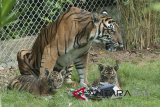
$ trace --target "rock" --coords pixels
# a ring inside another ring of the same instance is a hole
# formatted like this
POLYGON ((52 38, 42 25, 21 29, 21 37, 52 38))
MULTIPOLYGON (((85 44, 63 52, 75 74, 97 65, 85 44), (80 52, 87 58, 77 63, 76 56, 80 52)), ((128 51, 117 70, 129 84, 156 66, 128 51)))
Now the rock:
POLYGON ((3 69, 5 68, 0 66, 0 71, 3 70, 5 70, 3 69))
POLYGON ((1 62, 0 67, 6 68, 7 66, 7 64, 6 63, 2 63, 1 62))

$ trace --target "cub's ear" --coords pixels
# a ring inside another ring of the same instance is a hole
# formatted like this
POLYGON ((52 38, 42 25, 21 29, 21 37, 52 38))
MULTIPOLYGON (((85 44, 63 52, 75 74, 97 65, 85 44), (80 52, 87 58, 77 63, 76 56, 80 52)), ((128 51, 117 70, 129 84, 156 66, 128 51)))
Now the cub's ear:
POLYGON ((49 70, 47 69, 45 69, 45 76, 47 77, 49 74, 49 70))
POLYGON ((104 68, 104 65, 100 64, 98 64, 98 68, 100 72, 102 72, 104 68))
POLYGON ((119 60, 116 60, 116 63, 114 67, 115 70, 118 71, 120 62, 119 60))
POLYGON ((63 75, 67 74, 66 73, 66 70, 63 70, 63 69, 59 72, 63 75))
POLYGON ((118 71, 119 67, 119 65, 115 65, 114 67, 115 71, 118 71))

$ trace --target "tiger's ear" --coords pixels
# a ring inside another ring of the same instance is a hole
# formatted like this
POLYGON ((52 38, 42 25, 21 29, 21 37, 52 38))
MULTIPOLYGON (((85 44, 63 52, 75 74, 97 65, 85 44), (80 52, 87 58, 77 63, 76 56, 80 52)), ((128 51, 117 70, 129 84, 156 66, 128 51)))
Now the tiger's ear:
POLYGON ((102 72, 104 68, 104 65, 100 64, 98 64, 98 68, 100 72, 102 72))
POLYGON ((94 24, 95 24, 99 23, 100 19, 98 14, 97 13, 93 13, 92 16, 92 17, 94 24))
POLYGON ((105 10, 104 9, 101 13, 102 16, 108 16, 108 12, 105 10))

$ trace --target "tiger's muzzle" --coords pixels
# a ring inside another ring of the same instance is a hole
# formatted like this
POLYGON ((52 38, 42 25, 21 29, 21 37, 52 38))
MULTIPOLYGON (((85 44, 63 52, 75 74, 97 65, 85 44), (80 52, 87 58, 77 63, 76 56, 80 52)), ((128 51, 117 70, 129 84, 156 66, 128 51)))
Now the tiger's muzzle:
POLYGON ((124 46, 123 43, 119 42, 115 42, 111 41, 112 42, 106 42, 105 46, 106 50, 112 51, 123 50, 124 46))
POLYGON ((95 38, 103 43, 108 43, 112 42, 112 37, 109 35, 103 35, 101 36, 97 36, 99 37, 95 38))

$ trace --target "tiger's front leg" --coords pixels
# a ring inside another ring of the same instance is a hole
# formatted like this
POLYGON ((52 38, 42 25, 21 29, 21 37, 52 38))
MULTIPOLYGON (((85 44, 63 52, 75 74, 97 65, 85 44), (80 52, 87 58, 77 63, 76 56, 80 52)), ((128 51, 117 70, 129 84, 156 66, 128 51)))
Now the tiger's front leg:
POLYGON ((42 57, 40 71, 40 78, 46 77, 45 76, 45 72, 47 69, 50 73, 52 71, 56 63, 56 62, 58 55, 56 54, 57 52, 56 48, 51 48, 51 46, 49 45, 47 45, 44 50, 42 57))
POLYGON ((86 69, 87 65, 88 59, 88 54, 89 53, 85 54, 82 56, 78 58, 74 61, 74 64, 79 76, 80 82, 80 86, 87 87, 88 82, 87 77, 87 67, 86 69))
POLYGON ((70 84, 74 83, 74 80, 73 82, 71 78, 72 78, 73 65, 72 63, 71 65, 70 65, 65 68, 66 70, 65 78, 65 82, 68 84, 70 84))

